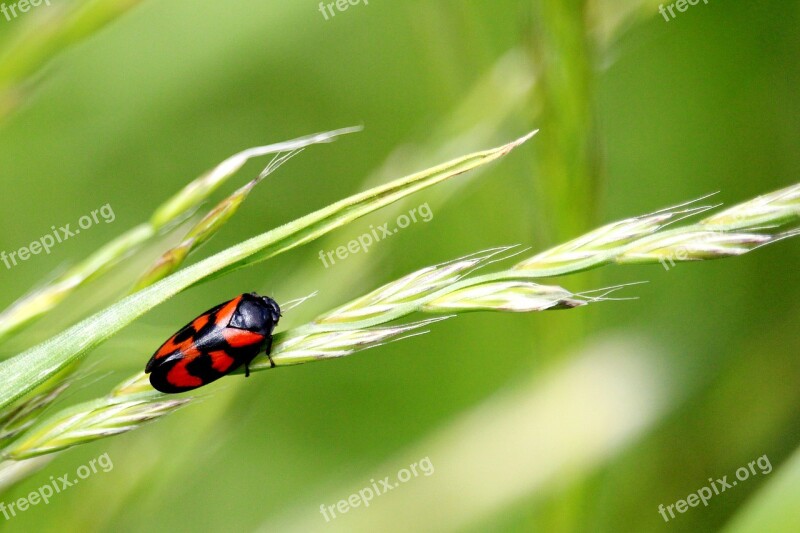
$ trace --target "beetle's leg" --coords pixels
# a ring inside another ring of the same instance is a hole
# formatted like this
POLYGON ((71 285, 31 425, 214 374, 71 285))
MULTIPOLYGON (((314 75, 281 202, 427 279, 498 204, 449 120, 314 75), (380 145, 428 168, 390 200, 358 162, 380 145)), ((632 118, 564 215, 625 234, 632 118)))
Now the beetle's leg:
POLYGON ((267 335, 267 339, 264 343, 264 352, 269 360, 269 368, 275 368, 275 362, 269 354, 272 350, 272 335, 267 335))
POLYGON ((274 368, 276 366, 273 360, 272 360, 270 352, 271 352, 272 342, 272 336, 270 335, 267 340, 266 343, 266 348, 265 352, 270 362, 270 368, 274 368))

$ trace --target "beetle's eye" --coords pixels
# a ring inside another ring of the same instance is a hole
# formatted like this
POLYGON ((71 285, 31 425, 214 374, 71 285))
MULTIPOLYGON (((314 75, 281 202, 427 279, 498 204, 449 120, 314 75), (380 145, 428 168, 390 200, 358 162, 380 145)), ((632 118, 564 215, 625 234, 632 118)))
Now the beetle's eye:
POLYGON ((282 315, 281 311, 277 303, 272 299, 268 297, 262 297, 265 304, 269 310, 270 318, 276 323, 282 315))

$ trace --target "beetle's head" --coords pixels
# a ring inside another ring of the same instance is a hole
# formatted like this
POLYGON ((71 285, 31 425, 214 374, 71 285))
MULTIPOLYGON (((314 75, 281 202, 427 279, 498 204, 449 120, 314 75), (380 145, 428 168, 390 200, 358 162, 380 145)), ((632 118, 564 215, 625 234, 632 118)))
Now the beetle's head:
POLYGON ((259 296, 265 306, 274 324, 277 324, 279 320, 282 315, 280 308, 276 301, 269 297, 265 296, 259 296))
POLYGON ((231 319, 229 326, 250 331, 257 332, 263 335, 268 335, 272 333, 281 315, 279 306, 275 301, 268 297, 261 296, 255 293, 243 294, 242 299, 231 319))

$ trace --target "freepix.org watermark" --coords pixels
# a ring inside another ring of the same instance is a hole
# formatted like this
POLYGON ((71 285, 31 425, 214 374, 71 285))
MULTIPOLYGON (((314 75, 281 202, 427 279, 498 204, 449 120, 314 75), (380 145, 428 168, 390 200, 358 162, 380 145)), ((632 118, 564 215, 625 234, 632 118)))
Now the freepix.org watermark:
POLYGON ((0 251, 0 260, 9 270, 20 262, 26 261, 32 256, 44 252, 49 255, 54 246, 80 234, 81 230, 86 230, 103 221, 107 224, 115 221, 115 214, 110 204, 106 204, 98 209, 92 210, 90 214, 82 216, 78 221, 77 227, 73 228, 71 224, 67 224, 58 228, 51 226, 51 232, 25 246, 10 252, 0 251))
MULTIPOLYGON (((749 244, 754 245, 765 242, 757 240, 765 238, 756 234, 748 233, 739 233, 732 235, 724 230, 720 229, 716 230, 706 230, 702 231, 701 235, 693 237, 691 245, 674 246, 669 253, 659 258, 659 261, 667 272, 676 266, 676 261, 683 262, 690 258, 690 254, 694 249, 702 251, 705 247, 705 252, 713 251, 714 247, 727 242, 738 242, 739 245, 749 244)), ((747 214, 743 211, 733 216, 729 216, 727 226, 734 227, 740 227, 742 232, 746 232, 746 226, 741 227, 741 223, 746 218, 747 214)))
POLYGON ((397 217, 394 228, 390 228, 388 222, 377 227, 370 225, 370 232, 362 234, 361 236, 348 242, 346 246, 340 246, 333 250, 329 251, 319 250, 319 257, 326 269, 337 262, 334 256, 340 260, 346 259, 349 255, 358 253, 362 251, 367 253, 372 245, 393 235, 399 232, 400 229, 404 229, 420 220, 426 223, 433 219, 433 214, 427 202, 417 207, 412 209, 406 214, 402 214, 397 217))
POLYGON ((17 18, 20 14, 26 13, 33 7, 38 7, 43 3, 49 6, 51 5, 50 0, 19 0, 19 2, 7 4, 4 1, 0 6, 0 11, 5 17, 7 21, 10 21, 17 18))
POLYGON ((677 9, 678 12, 682 13, 687 11, 689 7, 698 5, 702 1, 704 5, 708 5, 708 0, 677 0, 677 1, 667 5, 666 10, 663 4, 659 5, 659 12, 664 18, 668 22, 677 17, 677 15, 674 10, 677 9), (669 16, 667 15, 667 11, 669 12, 669 16))
POLYGON ((88 465, 81 465, 75 472, 76 477, 71 478, 69 473, 59 477, 50 476, 50 483, 41 486, 35 491, 29 493, 26 497, 22 497, 10 503, 0 502, 0 510, 6 521, 10 520, 28 509, 41 503, 48 504, 53 496, 60 493, 86 479, 100 470, 106 473, 113 469, 113 464, 107 452, 96 458, 91 460, 88 465))
MULTIPOLYGON (((319 2, 319 9, 326 21, 336 16, 337 12, 343 12, 350 8, 348 7, 359 5, 362 1, 362 0, 336 0, 333 2, 319 2)), ((369 0, 363 0, 363 4, 365 5, 369 5, 369 0)))
POLYGON ((370 479, 370 485, 339 501, 334 505, 320 504, 320 512, 328 523, 337 517, 337 513, 344 514, 353 508, 361 506, 368 507, 373 499, 377 496, 381 496, 420 475, 429 476, 434 473, 434 467, 428 456, 398 471, 396 475, 396 481, 387 476, 381 480, 370 479))
POLYGON ((665 523, 676 517, 675 512, 684 513, 691 507, 697 507, 701 503, 707 507, 710 499, 734 487, 739 483, 759 474, 768 475, 772 470, 772 466, 766 454, 750 462, 745 466, 738 468, 735 473, 735 480, 728 481, 728 475, 715 480, 709 477, 709 484, 690 494, 687 497, 665 507, 662 503, 657 508, 665 523))

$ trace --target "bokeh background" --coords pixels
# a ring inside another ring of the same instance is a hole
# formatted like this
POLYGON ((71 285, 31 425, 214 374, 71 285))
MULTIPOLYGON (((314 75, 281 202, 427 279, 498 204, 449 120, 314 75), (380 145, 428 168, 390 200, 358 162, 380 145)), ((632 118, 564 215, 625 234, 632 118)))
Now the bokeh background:
MULTIPOLYGON (((148 217, 154 207, 202 172, 244 148, 355 124, 365 131, 307 150, 258 187, 235 217, 194 260, 354 193, 467 152, 497 145, 540 127, 534 140, 492 166, 418 194, 300 249, 187 291, 154 310, 95 351, 87 361, 92 371, 66 403, 97 396, 140 368, 168 335, 199 312, 240 292, 255 290, 285 301, 319 290, 319 295, 286 315, 281 327, 296 325, 415 269, 499 245, 520 244, 539 251, 608 221, 645 213, 719 191, 713 202, 734 203, 795 183, 800 170, 799 3, 771 1, 702 1, 667 23, 653 1, 528 0, 362 2, 326 21, 314 1, 149 0, 115 3, 120 16, 74 43, 41 53, 47 64, 30 72, 23 92, 5 92, 0 130, 2 195, 0 249, 13 250, 108 203, 117 217, 9 270, 0 265, 0 306, 8 305, 30 288, 148 217), (413 225, 370 249, 326 269, 317 256, 426 202, 434 219, 413 225)), ((564 312, 522 314, 474 313, 433 325, 428 333, 341 359, 222 380, 198 403, 137 431, 63 452, 32 475, 5 489, 0 498, 7 503, 106 452, 115 466, 9 521, 0 520, 6 531, 718 531, 796 531, 800 520, 800 400, 798 242, 785 241, 739 258, 675 266, 612 266, 554 281, 576 291, 647 280, 624 293, 639 300, 602 303, 564 312), (327 523, 318 510, 427 456, 436 470, 327 523), (773 472, 757 475, 666 524, 657 511, 766 454, 773 472)), ((113 299, 177 236, 170 234, 73 295, 48 317, 0 347, 3 358, 39 342, 113 299)), ((11 21, 0 18, 0 47, 26 35, 34 42, 81 4, 53 1, 11 21)), ((265 161, 255 161, 214 198, 221 198, 257 173, 265 161)))

